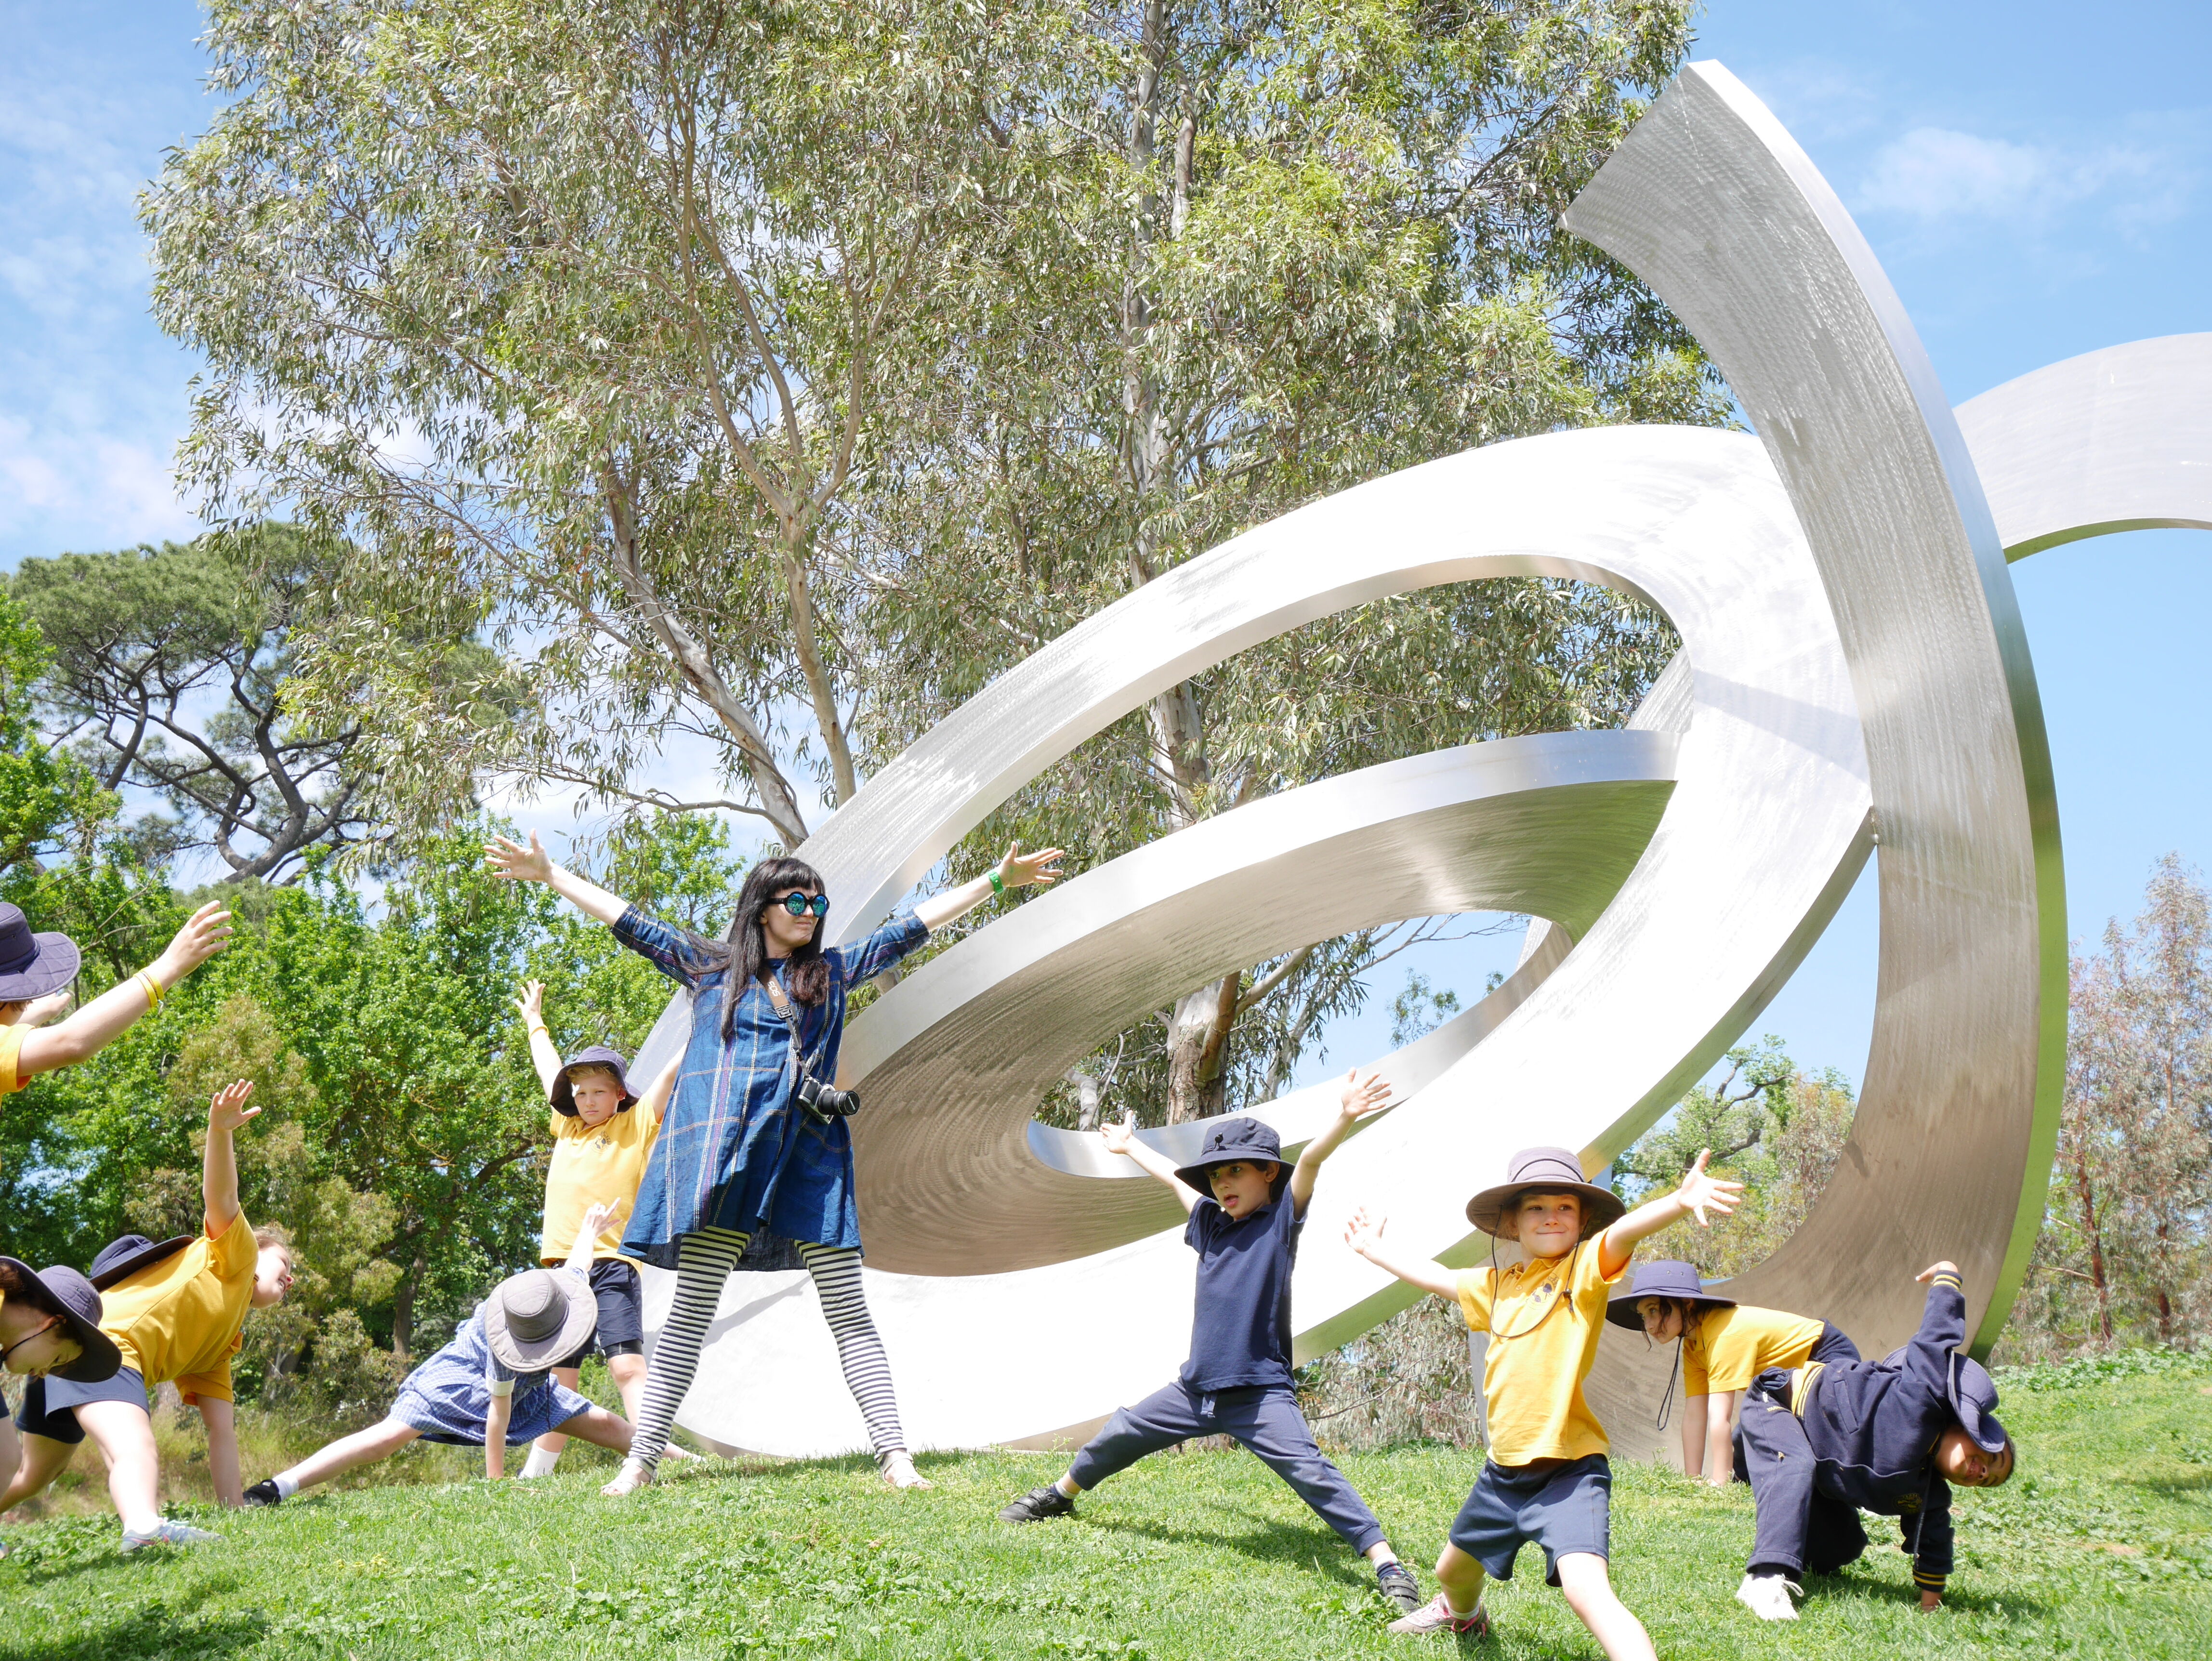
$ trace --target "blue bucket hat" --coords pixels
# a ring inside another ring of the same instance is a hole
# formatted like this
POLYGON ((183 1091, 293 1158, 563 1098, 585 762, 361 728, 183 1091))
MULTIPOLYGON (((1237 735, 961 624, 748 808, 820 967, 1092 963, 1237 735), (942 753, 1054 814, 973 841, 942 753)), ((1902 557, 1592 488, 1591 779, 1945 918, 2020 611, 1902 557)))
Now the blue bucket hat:
POLYGON ((1277 1131, 1257 1120, 1240 1116, 1223 1120, 1208 1130, 1198 1160, 1175 1171, 1177 1178, 1202 1195, 1211 1194, 1210 1172, 1213 1167, 1233 1163, 1274 1163, 1279 1168, 1269 1187, 1270 1202, 1279 1200, 1291 1174, 1291 1167, 1283 1160, 1277 1131))
POLYGON ((191 1244, 195 1236, 185 1235, 155 1243, 142 1234, 123 1235, 103 1248, 93 1261, 88 1275, 91 1284, 102 1292, 147 1267, 172 1256, 191 1244))
POLYGON ((13 904, 0 902, 0 1002, 27 1001, 58 990, 76 979, 80 962, 80 949, 67 935, 58 932, 33 933, 22 910, 13 904))
POLYGON ((1952 1356, 1947 1387, 1948 1399, 1956 1418, 1971 1439, 1985 1452, 1995 1454, 2002 1452, 2010 1439, 2003 1426, 1994 1415, 1999 1396, 1992 1378, 1980 1363, 1954 1352, 1952 1356))
POLYGON ((565 1061, 550 1089, 550 1104, 556 1111, 566 1116, 578 1116, 570 1074, 573 1068, 590 1066, 612 1070, 623 1093, 617 1111, 629 1111, 637 1099, 627 1082, 625 1061, 619 1052, 607 1046, 591 1046, 565 1061))
POLYGON ((58 1265, 35 1272, 19 1260, 0 1255, 0 1262, 13 1270, 26 1290, 14 1295, 58 1318, 68 1335, 80 1345, 80 1357, 67 1366, 56 1369, 53 1376, 75 1383, 100 1383, 113 1377, 121 1366, 121 1354, 114 1342, 99 1329, 104 1312, 101 1297, 90 1281, 76 1269, 58 1265))
POLYGON ((1694 1265, 1680 1260, 1656 1260, 1638 1266, 1631 1287, 1609 1298, 1607 1318, 1613 1324, 1639 1331, 1644 1326, 1637 1306, 1642 1299, 1653 1296, 1695 1301, 1718 1307, 1735 1307, 1735 1300, 1715 1295, 1705 1288, 1694 1265))
POLYGON ((1495 1238, 1513 1238, 1501 1233, 1504 1217, 1524 1193, 1574 1193, 1583 1201, 1583 1238, 1585 1241, 1625 1215, 1627 1207, 1615 1193, 1585 1180, 1579 1158, 1571 1150, 1555 1147, 1539 1147, 1519 1151, 1509 1160, 1508 1182, 1479 1191, 1469 1202, 1465 1211, 1469 1221, 1479 1230, 1495 1238))

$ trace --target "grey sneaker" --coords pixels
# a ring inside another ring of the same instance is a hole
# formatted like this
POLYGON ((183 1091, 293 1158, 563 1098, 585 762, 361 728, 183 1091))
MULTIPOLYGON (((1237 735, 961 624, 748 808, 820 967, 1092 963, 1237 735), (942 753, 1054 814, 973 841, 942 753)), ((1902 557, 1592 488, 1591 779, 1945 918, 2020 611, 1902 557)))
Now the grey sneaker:
POLYGON ((1441 1591, 1411 1614, 1389 1624, 1388 1631, 1402 1635, 1427 1635, 1442 1633, 1485 1639, 1491 1634, 1487 1615, 1480 1603, 1471 1615, 1459 1616, 1451 1612, 1446 1595, 1441 1591))
POLYGON ((123 1536, 121 1550, 127 1555, 153 1545, 185 1546, 218 1542, 224 1538, 222 1535, 173 1519, 164 1519, 151 1530, 143 1532, 126 1530, 123 1536))
POLYGON ((1000 1513, 1000 1520, 1011 1523, 1031 1523, 1073 1514, 1074 1500, 1054 1484, 1048 1484, 1035 1489, 1003 1508, 1000 1513))
POLYGON ((1415 1576, 1401 1562, 1393 1561, 1379 1566, 1376 1571, 1378 1585, 1382 1594, 1401 1616, 1412 1616, 1421 1608, 1423 1601, 1415 1576))

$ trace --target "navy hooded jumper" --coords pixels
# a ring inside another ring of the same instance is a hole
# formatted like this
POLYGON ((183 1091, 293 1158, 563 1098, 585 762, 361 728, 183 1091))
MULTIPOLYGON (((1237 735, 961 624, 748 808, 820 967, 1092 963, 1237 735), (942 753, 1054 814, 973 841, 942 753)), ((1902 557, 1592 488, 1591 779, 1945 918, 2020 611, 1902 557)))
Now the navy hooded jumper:
POLYGON ((1881 1360, 1807 1368, 1792 1403, 1792 1375, 1774 1371, 1762 1374, 1747 1394, 1735 1441, 1736 1473, 1752 1484, 1758 1513, 1757 1539, 1749 1567, 1753 1573, 1832 1572, 1862 1555, 1867 1541, 1855 1513, 1861 1510, 1901 1518, 1905 1548, 1914 1556, 1914 1580, 1923 1590, 1941 1593, 1953 1566, 1954 1531, 1948 1485, 1933 1468, 1936 1441, 1956 1419, 1947 1393, 1953 1355, 1965 1342, 1965 1304, 1958 1279, 1946 1272, 1931 1283, 1920 1329, 1906 1345, 1881 1360))

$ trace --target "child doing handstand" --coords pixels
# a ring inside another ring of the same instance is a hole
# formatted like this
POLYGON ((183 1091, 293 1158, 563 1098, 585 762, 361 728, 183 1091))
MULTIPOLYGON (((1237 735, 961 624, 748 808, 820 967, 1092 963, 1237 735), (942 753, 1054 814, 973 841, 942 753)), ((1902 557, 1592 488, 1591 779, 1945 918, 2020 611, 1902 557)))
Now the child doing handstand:
MULTIPOLYGON (((594 1202, 611 1207, 616 1221, 595 1240, 588 1273, 598 1310, 598 1329, 584 1348, 551 1369, 555 1380, 573 1391, 578 1387, 580 1363, 592 1349, 605 1358, 629 1420, 635 1424, 647 1379, 641 1281, 635 1262, 620 1252, 620 1221, 629 1214, 680 1066, 682 1055, 673 1056, 641 1098, 629 1092, 623 1056, 611 1048, 593 1045, 564 1063, 543 1018, 543 983, 526 982, 514 1002, 526 1022, 531 1057, 550 1101, 554 1145, 547 1171, 540 1249, 541 1264, 557 1268, 570 1254, 583 1214, 594 1202)), ((538 1439, 520 1474, 532 1478, 551 1473, 568 1439, 556 1430, 538 1439)))
POLYGON ((503 1477, 507 1445, 527 1442, 552 1429, 625 1453, 630 1445, 631 1426, 553 1379, 552 1365, 588 1342, 597 1319, 597 1303, 587 1280, 593 1242, 614 1214, 611 1207, 596 1205, 586 1213, 569 1256, 561 1269, 532 1269, 503 1281, 477 1308, 453 1341, 407 1377, 383 1422, 332 1443, 284 1472, 255 1484, 246 1494, 246 1503, 270 1506, 349 1469, 386 1457, 415 1439, 484 1447, 486 1479, 503 1477))
POLYGON ((1607 1287, 1626 1269, 1634 1243, 1691 1213, 1730 1212, 1741 1186, 1706 1176, 1703 1153, 1675 1192, 1628 1214, 1618 1196, 1584 1180, 1579 1159, 1566 1149, 1545 1147, 1515 1154, 1506 1183, 1479 1192, 1467 1207, 1469 1221, 1492 1238, 1518 1241, 1528 1261, 1459 1272, 1432 1261, 1397 1258, 1383 1243, 1385 1222, 1356 1212, 1346 1228, 1346 1244, 1382 1269, 1435 1295, 1457 1298, 1471 1330, 1491 1334, 1482 1379, 1491 1446, 1482 1472, 1454 1523, 1436 1572, 1443 1590, 1428 1603, 1390 1628, 1402 1634, 1488 1632, 1480 1601, 1486 1575, 1509 1579, 1520 1546, 1534 1540, 1546 1553, 1547 1584, 1557 1586, 1612 1661, 1656 1661, 1649 1635, 1613 1593, 1608 1579, 1610 1472, 1606 1433, 1586 1402, 1582 1387, 1596 1356, 1607 1287))
POLYGON ((1736 1303, 1705 1288, 1694 1265, 1677 1260, 1656 1260, 1638 1266, 1631 1289, 1612 1296, 1607 1318, 1615 1325, 1644 1332, 1653 1343, 1676 1341, 1685 1408, 1680 1429, 1683 1470, 1722 1488, 1732 1479, 1731 1440, 1737 1402, 1756 1376, 1768 1370, 1860 1359, 1856 1345, 1840 1329, 1821 1320, 1736 1303))
POLYGON ((1208 1132, 1200 1160, 1180 1169, 1135 1136, 1131 1124, 1103 1126, 1100 1134, 1109 1152, 1125 1154, 1174 1191, 1189 1215, 1185 1239, 1199 1255, 1190 1354, 1177 1380, 1135 1405, 1118 1409, 1057 1482, 1034 1490, 1001 1510, 1002 1519, 1023 1524, 1073 1514, 1074 1496, 1146 1456, 1194 1437, 1226 1433, 1262 1460, 1346 1541, 1375 1564, 1381 1591, 1401 1610, 1419 1608, 1419 1586, 1389 1547, 1378 1520, 1336 1466, 1321 1452, 1297 1406, 1291 1374, 1291 1278, 1298 1238, 1320 1166, 1358 1120, 1389 1105, 1389 1086, 1373 1074, 1363 1080, 1348 1074, 1337 1120, 1306 1146, 1294 1169, 1285 1171, 1275 1131, 1249 1117, 1227 1118, 1208 1132))

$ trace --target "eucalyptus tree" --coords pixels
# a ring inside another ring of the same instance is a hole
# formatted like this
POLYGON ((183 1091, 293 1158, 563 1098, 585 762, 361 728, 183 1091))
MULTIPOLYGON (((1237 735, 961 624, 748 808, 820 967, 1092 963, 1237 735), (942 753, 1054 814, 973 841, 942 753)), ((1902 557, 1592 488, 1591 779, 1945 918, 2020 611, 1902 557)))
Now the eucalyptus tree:
MULTIPOLYGON (((872 751, 885 755, 1035 645, 1226 538, 1336 489, 1476 444, 1595 421, 1724 419, 1717 380, 1650 293, 1559 224, 1558 214, 1684 55, 1690 6, 1629 0, 1508 0, 1482 6, 1137 0, 1098 8, 1039 96, 1038 143, 1051 150, 1053 187, 1010 201, 1000 258, 978 273, 976 304, 944 326, 966 378, 939 404, 936 447, 880 479, 860 529, 878 577, 867 622, 878 692, 863 717, 872 751)), ((1085 863, 1288 786, 1420 750, 1512 733, 1617 723, 1673 649, 1665 622, 1623 597, 1569 582, 1461 584, 1317 623, 1170 688, 1009 805, 960 855, 971 866, 1013 833, 1068 847, 1085 863)), ((1271 1094, 1332 1016, 1358 1006, 1366 968, 1410 938, 1407 928, 1312 946, 1197 989, 1109 1049, 1123 1104, 1180 1120, 1271 1094)), ((1072 1080, 1080 1100, 1104 1060, 1072 1080)))
POLYGON ((303 655, 302 703, 346 697, 363 712, 366 770, 381 782, 378 807, 404 831, 434 831, 489 775, 586 787, 609 801, 732 808, 760 817, 787 845, 804 840, 815 788, 834 805, 858 788, 852 725, 868 695, 843 634, 857 568, 844 532, 854 488, 908 403, 933 380, 937 325, 960 301, 973 246, 993 234, 1029 62, 1069 19, 1028 0, 894 0, 867 6, 791 6, 732 0, 557 0, 501 8, 464 0, 213 0, 207 38, 225 106, 205 136, 173 154, 142 206, 154 243, 156 316, 207 359, 181 470, 214 514, 245 521, 281 503, 306 526, 352 545, 331 616, 303 655), (732 794, 681 803, 635 781, 666 740, 686 731, 717 745, 732 794), (503 659, 459 685, 418 643, 473 630, 503 659), (483 718, 495 681, 526 690, 512 717, 483 718))

